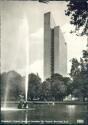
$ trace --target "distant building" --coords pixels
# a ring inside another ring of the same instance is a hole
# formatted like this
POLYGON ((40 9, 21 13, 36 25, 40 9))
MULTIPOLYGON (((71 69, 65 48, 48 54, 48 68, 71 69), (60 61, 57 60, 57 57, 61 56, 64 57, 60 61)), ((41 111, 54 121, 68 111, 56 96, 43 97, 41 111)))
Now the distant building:
POLYGON ((50 12, 46 13, 44 15, 44 79, 51 77, 54 73, 58 73, 65 76, 67 75, 67 43, 66 45, 65 40, 59 26, 55 26, 55 24, 50 12))

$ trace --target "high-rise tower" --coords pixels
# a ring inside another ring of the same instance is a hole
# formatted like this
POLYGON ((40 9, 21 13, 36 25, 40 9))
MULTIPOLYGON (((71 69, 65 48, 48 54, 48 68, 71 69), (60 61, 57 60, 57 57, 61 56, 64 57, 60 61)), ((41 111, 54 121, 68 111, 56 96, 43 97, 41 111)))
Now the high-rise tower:
POLYGON ((55 24, 50 12, 46 13, 44 15, 44 79, 51 77, 54 73, 57 73, 65 76, 67 73, 67 46, 65 42, 64 38, 59 26, 55 26, 55 24))

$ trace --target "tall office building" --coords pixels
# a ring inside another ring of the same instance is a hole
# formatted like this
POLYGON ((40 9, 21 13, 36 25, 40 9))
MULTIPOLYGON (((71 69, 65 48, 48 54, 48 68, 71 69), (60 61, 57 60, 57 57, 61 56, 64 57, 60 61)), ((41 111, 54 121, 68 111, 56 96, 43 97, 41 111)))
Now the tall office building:
POLYGON ((67 75, 67 46, 65 42, 65 40, 59 26, 55 26, 55 23, 52 17, 50 12, 46 13, 44 15, 44 79, 51 77, 54 73, 57 73, 62 75, 65 76, 67 75))

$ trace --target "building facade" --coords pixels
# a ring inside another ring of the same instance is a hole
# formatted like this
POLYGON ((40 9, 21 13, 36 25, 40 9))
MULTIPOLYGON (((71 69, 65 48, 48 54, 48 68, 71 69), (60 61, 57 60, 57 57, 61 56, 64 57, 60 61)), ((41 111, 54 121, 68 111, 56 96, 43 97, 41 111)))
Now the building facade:
POLYGON ((47 78, 51 77, 53 74, 57 73, 62 75, 65 76, 67 75, 67 43, 66 45, 65 40, 59 26, 55 26, 55 23, 50 12, 46 13, 44 15, 44 81, 47 78))

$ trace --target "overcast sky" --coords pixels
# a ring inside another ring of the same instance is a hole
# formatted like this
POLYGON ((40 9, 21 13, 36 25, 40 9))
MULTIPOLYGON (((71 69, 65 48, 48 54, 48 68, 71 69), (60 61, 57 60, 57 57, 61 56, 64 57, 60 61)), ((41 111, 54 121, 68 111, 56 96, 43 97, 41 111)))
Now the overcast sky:
POLYGON ((43 77, 43 33, 44 13, 50 11, 52 14, 55 21, 55 24, 60 26, 62 30, 64 36, 67 43, 68 51, 68 60, 67 59, 68 65, 68 72, 70 71, 70 67, 71 63, 68 61, 71 59, 74 57, 79 58, 81 55, 82 50, 85 49, 86 45, 86 37, 79 37, 74 34, 70 34, 70 30, 75 27, 70 25, 69 20, 70 22, 70 18, 66 16, 65 15, 66 6, 67 2, 64 1, 60 2, 61 1, 55 2, 51 2, 48 4, 41 3, 37 2, 19 1, 11 1, 7 2, 2 2, 1 5, 1 52, 1 68, 2 72, 12 70, 14 70, 24 75, 26 71, 26 66, 29 70, 29 72, 39 73, 40 77, 44 78, 43 77), (29 50, 29 54, 28 52, 29 50))

